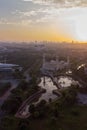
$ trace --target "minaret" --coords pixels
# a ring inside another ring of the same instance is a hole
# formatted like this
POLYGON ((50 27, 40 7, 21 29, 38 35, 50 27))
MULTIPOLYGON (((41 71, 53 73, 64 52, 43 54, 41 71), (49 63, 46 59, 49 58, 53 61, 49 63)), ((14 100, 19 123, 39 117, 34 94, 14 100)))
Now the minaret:
POLYGON ((43 54, 43 68, 44 68, 46 60, 45 59, 45 54, 43 54))
POLYGON ((45 81, 45 75, 43 78, 43 83, 45 87, 46 82, 45 81))
POLYGON ((4 62, 6 65, 7 60, 6 56, 5 57, 4 62))
POLYGON ((70 61, 69 56, 67 58, 67 63, 69 66, 70 61))
POLYGON ((67 66, 69 70, 70 68, 70 59, 68 55, 67 60, 67 66))
POLYGON ((60 69, 59 68, 59 59, 57 55, 56 57, 56 70, 60 69))

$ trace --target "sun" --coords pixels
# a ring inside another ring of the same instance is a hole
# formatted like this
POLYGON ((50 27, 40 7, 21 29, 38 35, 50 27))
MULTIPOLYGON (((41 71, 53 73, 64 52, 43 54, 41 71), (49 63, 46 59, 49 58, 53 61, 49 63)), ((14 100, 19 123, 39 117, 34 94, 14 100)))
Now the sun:
POLYGON ((63 11, 62 12, 64 13, 61 14, 64 25, 65 23, 65 27, 66 33, 67 31, 69 35, 70 34, 74 41, 75 40, 79 42, 87 42, 87 7, 81 8, 83 7, 78 7, 76 8, 77 7, 73 8, 66 9, 63 11))
POLYGON ((73 30, 75 38, 75 39, 79 41, 86 42, 87 40, 87 9, 86 7, 83 11, 82 7, 81 10, 80 8, 77 15, 74 15, 72 24, 74 24, 73 28, 74 27, 73 29, 74 31, 73 30))
POLYGON ((85 42, 86 40, 87 42, 87 16, 82 15, 84 16, 80 17, 78 17, 80 18, 76 20, 75 26, 76 36, 77 40, 85 42))

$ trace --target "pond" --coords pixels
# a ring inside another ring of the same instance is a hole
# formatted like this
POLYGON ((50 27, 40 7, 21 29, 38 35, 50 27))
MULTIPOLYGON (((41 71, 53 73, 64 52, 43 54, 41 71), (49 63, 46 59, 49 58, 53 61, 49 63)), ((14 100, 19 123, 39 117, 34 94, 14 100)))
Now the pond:
MULTIPOLYGON (((42 77, 40 83, 37 85, 40 86, 42 88, 46 89, 46 92, 41 94, 38 98, 39 99, 34 100, 33 103, 34 104, 36 105, 38 103, 42 100, 46 100, 48 102, 51 97, 52 100, 57 98, 58 96, 54 94, 53 95, 53 90, 56 90, 57 89, 56 85, 54 85, 52 80, 50 79, 52 78, 46 77, 42 77)), ((28 114, 29 113, 28 109, 29 111, 29 105, 27 105, 25 109, 25 111, 23 111, 22 115, 24 116, 28 114)))
MULTIPOLYGON (((33 104, 35 104, 35 105, 40 102, 40 101, 44 99, 45 100, 48 102, 50 98, 53 100, 57 98, 58 98, 58 96, 54 94, 53 95, 53 90, 57 90, 57 89, 56 85, 54 85, 52 80, 50 79, 52 78, 46 77, 42 77, 40 83, 37 85, 40 86, 42 88, 46 89, 46 92, 41 94, 42 95, 38 95, 40 96, 35 100, 34 99, 33 104)), ((64 76, 60 76, 59 78, 55 78, 55 81, 59 82, 57 83, 62 87, 60 88, 64 87, 68 87, 72 85, 73 84, 78 84, 78 82, 73 80, 72 78, 64 76)), ((28 112, 29 114, 28 108, 29 110, 29 106, 30 104, 26 106, 25 110, 22 114, 23 116, 27 114, 28 112)))
POLYGON ((61 76, 60 78, 59 76, 58 83, 61 87, 70 87, 71 85, 75 85, 79 84, 78 81, 73 80, 71 77, 67 77, 63 76, 65 77, 61 76))
POLYGON ((43 99, 47 101, 49 101, 49 98, 54 99, 58 97, 54 94, 53 95, 53 90, 56 90, 57 89, 56 85, 54 85, 52 80, 50 79, 52 78, 47 77, 43 77, 42 76, 41 81, 39 84, 40 87, 46 89, 46 92, 42 94, 38 101, 39 102, 43 99))

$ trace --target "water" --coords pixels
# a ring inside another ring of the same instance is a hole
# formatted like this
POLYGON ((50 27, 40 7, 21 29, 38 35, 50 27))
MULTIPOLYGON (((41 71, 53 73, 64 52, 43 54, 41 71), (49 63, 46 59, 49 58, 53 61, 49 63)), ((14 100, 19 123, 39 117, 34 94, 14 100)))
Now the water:
MULTIPOLYGON (((52 78, 47 77, 43 77, 42 76, 41 81, 38 85, 42 88, 46 89, 46 92, 40 95, 37 100, 33 102, 35 105, 40 102, 40 101, 44 99, 45 100, 48 102, 50 98, 53 100, 57 98, 58 98, 58 96, 54 94, 53 95, 53 90, 57 90, 57 89, 56 85, 54 85, 52 80, 50 79, 52 78)), ((75 81, 71 78, 69 77, 61 76, 60 78, 59 76, 58 83, 60 84, 61 88, 64 87, 68 87, 72 85, 73 84, 77 84, 77 81, 75 81)), ((30 113, 29 112, 28 110, 30 105, 30 104, 26 106, 25 111, 23 111, 22 116, 24 116, 30 113)), ((58 78, 55 78, 55 82, 57 79, 58 78)))
MULTIPOLYGON (((39 86, 42 88, 46 89, 46 92, 41 94, 39 98, 38 96, 38 99, 32 103, 36 105, 38 103, 42 100, 46 100, 48 102, 51 97, 52 100, 57 98, 58 97, 54 94, 53 93, 52 91, 57 89, 57 88, 53 83, 51 79, 52 78, 47 77, 43 77, 42 76, 41 81, 38 85, 39 86), (45 79, 45 83, 44 81, 45 79)), ((26 106, 25 111, 23 111, 22 116, 24 116, 28 114, 29 112, 29 108, 30 104, 26 106)))
POLYGON ((50 97, 52 99, 58 98, 57 97, 57 96, 53 94, 53 90, 56 90, 57 88, 53 83, 51 79, 48 77, 43 77, 42 76, 41 81, 39 84, 40 87, 46 89, 46 92, 42 94, 38 101, 39 102, 43 99, 47 101, 48 102, 50 97), (44 81, 45 78, 45 83, 44 81))
POLYGON ((58 81, 59 85, 62 87, 70 87, 72 85, 77 85, 78 83, 78 81, 76 81, 69 77, 63 77, 63 76, 59 78, 58 81))

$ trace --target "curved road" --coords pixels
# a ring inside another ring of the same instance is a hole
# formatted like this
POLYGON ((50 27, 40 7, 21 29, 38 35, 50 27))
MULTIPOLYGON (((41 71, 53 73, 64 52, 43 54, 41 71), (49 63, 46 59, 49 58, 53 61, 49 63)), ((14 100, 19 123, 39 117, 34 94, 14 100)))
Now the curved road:
POLYGON ((23 111, 25 111, 27 105, 31 103, 33 100, 34 102, 34 98, 35 100, 39 95, 45 91, 45 89, 41 89, 41 90, 37 92, 25 100, 20 107, 15 115, 15 117, 21 118, 25 118, 29 117, 30 113, 26 114, 28 115, 23 116, 23 113, 22 115, 23 111))

